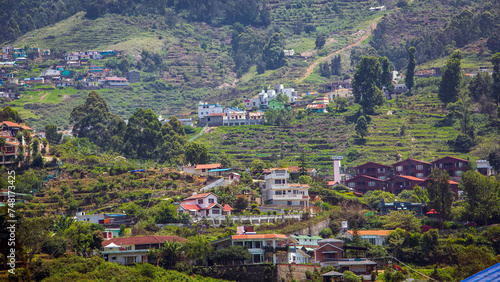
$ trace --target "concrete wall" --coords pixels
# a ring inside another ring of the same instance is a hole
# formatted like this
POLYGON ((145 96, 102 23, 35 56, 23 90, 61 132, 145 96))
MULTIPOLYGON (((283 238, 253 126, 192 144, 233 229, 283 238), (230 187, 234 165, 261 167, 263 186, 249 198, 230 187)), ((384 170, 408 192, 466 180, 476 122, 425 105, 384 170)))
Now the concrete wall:
POLYGON ((319 236, 319 232, 323 229, 328 227, 329 225, 329 219, 326 220, 321 222, 320 222, 317 224, 307 228, 300 230, 297 232, 296 233, 300 235, 307 235, 309 234, 313 236, 319 236))
POLYGON ((291 264, 277 264, 277 280, 281 282, 283 277, 284 281, 291 281, 291 279, 294 279, 298 281, 305 281, 306 279, 306 271, 308 271, 313 272, 315 268, 316 269, 321 270, 321 266, 317 265, 311 265, 291 264))

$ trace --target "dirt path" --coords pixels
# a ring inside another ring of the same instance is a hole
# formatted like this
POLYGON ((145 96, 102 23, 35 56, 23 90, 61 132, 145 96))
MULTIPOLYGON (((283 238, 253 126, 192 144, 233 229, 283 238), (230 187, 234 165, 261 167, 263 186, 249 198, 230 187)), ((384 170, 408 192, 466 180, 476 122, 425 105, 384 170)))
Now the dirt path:
POLYGON ((44 100, 43 99, 49 94, 48 92, 40 98, 40 102, 44 100))
POLYGON ((382 17, 383 16, 380 16, 372 21, 369 28, 362 37, 355 42, 341 49, 329 54, 328 56, 324 57, 322 57, 317 60, 311 65, 308 68, 306 72, 303 77, 300 78, 296 83, 300 83, 305 79, 311 75, 314 70, 315 67, 325 60, 339 53, 355 46, 359 45, 372 34, 372 31, 376 28, 377 24, 382 17))

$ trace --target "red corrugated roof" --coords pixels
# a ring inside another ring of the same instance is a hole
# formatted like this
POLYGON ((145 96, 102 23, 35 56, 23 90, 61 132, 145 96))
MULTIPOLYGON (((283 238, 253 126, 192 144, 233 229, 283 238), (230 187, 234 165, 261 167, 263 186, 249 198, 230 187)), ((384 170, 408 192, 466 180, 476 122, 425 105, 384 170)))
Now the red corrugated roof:
POLYGON ((196 164, 195 169, 214 169, 222 167, 220 163, 218 164, 207 164, 197 165, 196 164))
POLYGON ((449 179, 449 184, 457 184, 457 185, 460 183, 450 180, 449 179))
POLYGON ((437 160, 431 162, 431 163, 435 163, 444 159, 449 158, 456 160, 467 162, 469 162, 469 161, 462 159, 450 156, 446 156, 446 157, 441 158, 437 160))
POLYGON ((102 243, 103 247, 104 247, 112 243, 113 243, 119 246, 122 245, 130 245, 147 244, 151 244, 162 243, 166 241, 173 242, 171 241, 183 242, 187 241, 186 239, 176 236, 164 236, 155 235, 151 236, 130 237, 124 238, 115 238, 105 241, 102 243))
POLYGON ((181 204, 181 208, 182 207, 186 210, 194 210, 198 211, 202 209, 197 205, 187 204, 181 204))
POLYGON ((234 240, 256 239, 287 239, 286 235, 282 234, 250 234, 246 235, 233 235, 232 238, 234 240))
POLYGON ((212 113, 210 114, 208 115, 210 116, 226 116, 226 113, 212 113))
POLYGON ((326 105, 324 104, 311 104, 306 106, 308 107, 306 108, 318 109, 322 109, 326 107, 326 105))
POLYGON ((232 211, 233 209, 227 204, 225 204, 223 208, 223 211, 232 211))
POLYGON ((189 197, 185 199, 184 200, 184 201, 189 200, 204 198, 208 196, 213 193, 199 193, 201 194, 196 194, 189 197))
POLYGON ((385 165, 378 163, 372 162, 369 162, 365 163, 355 167, 353 168, 355 169, 369 165, 373 165, 382 166, 384 167, 391 168, 391 166, 385 165))
POLYGON ((430 165, 431 163, 426 162, 414 159, 408 158, 404 160, 396 163, 392 164, 392 166, 396 166, 398 164, 408 161, 421 163, 428 164, 430 165))
POLYGON ((218 204, 213 203, 211 204, 204 209, 206 210, 210 209, 216 205, 218 204))
POLYGON ((327 186, 332 186, 336 184, 337 183, 339 182, 337 181, 328 181, 327 184, 327 186))
POLYGON ((423 183, 424 179, 419 178, 411 176, 403 175, 399 175, 397 176, 392 177, 394 178, 390 178, 393 179, 399 177, 405 178, 405 179, 417 181, 422 181, 423 183))

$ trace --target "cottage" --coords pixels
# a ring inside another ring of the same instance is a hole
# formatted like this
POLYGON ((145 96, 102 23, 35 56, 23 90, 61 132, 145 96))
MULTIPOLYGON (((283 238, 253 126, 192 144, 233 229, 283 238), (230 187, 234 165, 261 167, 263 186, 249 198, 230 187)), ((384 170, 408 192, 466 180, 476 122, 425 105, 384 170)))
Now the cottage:
POLYGON ((104 88, 119 88, 129 86, 129 83, 127 79, 123 77, 108 77, 101 80, 100 83, 104 88))
POLYGON ((104 67, 95 65, 91 65, 89 69, 90 72, 93 73, 102 73, 104 71, 104 67))
POLYGON ((476 163, 477 171, 482 174, 488 176, 495 174, 495 170, 494 170, 493 166, 490 165, 489 161, 485 160, 477 160, 476 163))
POLYGON ((373 162, 369 162, 364 164, 354 167, 357 176, 361 175, 365 175, 382 180, 386 180, 388 178, 391 168, 390 166, 385 165, 378 163, 373 162))
POLYGON ((73 52, 65 54, 65 61, 79 61, 80 59, 80 53, 76 52, 73 52))
POLYGON ((390 192, 397 195, 400 193, 404 190, 413 190, 414 187, 421 184, 425 180, 423 179, 411 176, 403 175, 397 175, 386 181, 386 186, 387 190, 392 191, 390 192))
POLYGON ((192 166, 183 166, 183 171, 187 173, 190 173, 196 175, 202 175, 207 176, 209 171, 213 169, 218 169, 222 168, 222 166, 219 162, 218 164, 200 164, 192 166))
POLYGON ((395 163, 392 166, 395 175, 406 175, 421 178, 427 177, 431 171, 432 164, 427 162, 417 160, 408 158, 408 159, 395 163))
POLYGON ((45 83, 45 81, 43 77, 37 77, 33 78, 26 78, 23 80, 24 84, 30 84, 41 83, 41 84, 45 83))
POLYGON ((20 144, 16 137, 18 133, 24 130, 33 131, 30 127, 26 126, 16 123, 8 121, 4 121, 0 123, 1 132, 0 130, 0 138, 4 138, 6 142, 5 146, 0 148, 2 155, 0 164, 10 164, 14 163, 16 158, 19 151, 19 146, 26 147, 24 139, 20 144))
POLYGON ((325 240, 318 241, 319 247, 314 251, 315 261, 323 267, 330 266, 337 267, 341 272, 348 271, 354 272, 356 274, 370 275, 376 268, 377 263, 366 259, 366 254, 367 248, 361 247, 346 246, 342 240, 334 239, 323 239, 325 240))
POLYGON ((468 170, 469 166, 469 161, 454 157, 448 156, 431 162, 433 168, 438 168, 444 170, 446 170, 450 176, 452 180, 456 180, 461 178, 461 176, 464 172, 468 170))
POLYGON ((207 116, 198 119, 197 127, 204 127, 206 126, 213 127, 223 126, 224 124, 224 120, 227 120, 227 117, 225 113, 212 113, 207 116))
POLYGON ((381 190, 384 188, 385 184, 384 180, 380 180, 380 179, 365 175, 359 175, 346 181, 345 182, 346 186, 352 189, 356 192, 364 194, 365 193, 369 191, 381 190))
POLYGON ((243 246, 248 249, 251 255, 251 259, 245 262, 227 261, 219 261, 216 263, 220 265, 229 264, 254 263, 288 263, 288 256, 287 247, 288 239, 286 235, 282 234, 257 234, 253 232, 253 228, 248 229, 248 227, 238 227, 237 234, 225 237, 211 242, 211 243, 215 250, 219 250, 231 246, 243 246))
POLYGON ((167 242, 184 242, 188 240, 175 236, 163 236, 155 235, 153 236, 145 236, 122 238, 115 238, 107 240, 102 243, 103 248, 101 249, 103 257, 106 261, 118 263, 124 265, 132 265, 136 263, 147 263, 148 253, 150 249, 158 249, 163 246, 167 242))
POLYGON ((212 193, 204 193, 200 194, 195 194, 181 201, 181 204, 177 208, 177 212, 180 214, 186 213, 193 217, 206 217, 213 218, 231 215, 232 208, 226 204, 223 206, 217 202, 218 197, 212 193))
POLYGON ((41 73, 41 77, 45 78, 46 79, 54 77, 59 76, 61 75, 61 71, 60 71, 56 69, 47 69, 41 73))

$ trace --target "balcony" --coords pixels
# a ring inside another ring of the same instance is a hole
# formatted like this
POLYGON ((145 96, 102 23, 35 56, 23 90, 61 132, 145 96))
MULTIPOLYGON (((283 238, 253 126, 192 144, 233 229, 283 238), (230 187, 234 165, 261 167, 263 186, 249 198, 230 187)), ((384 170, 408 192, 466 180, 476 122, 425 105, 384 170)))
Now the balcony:
POLYGON ((273 195, 272 198, 276 200, 283 199, 289 199, 302 200, 303 198, 303 196, 307 196, 309 195, 295 194, 288 194, 284 195, 273 195))

